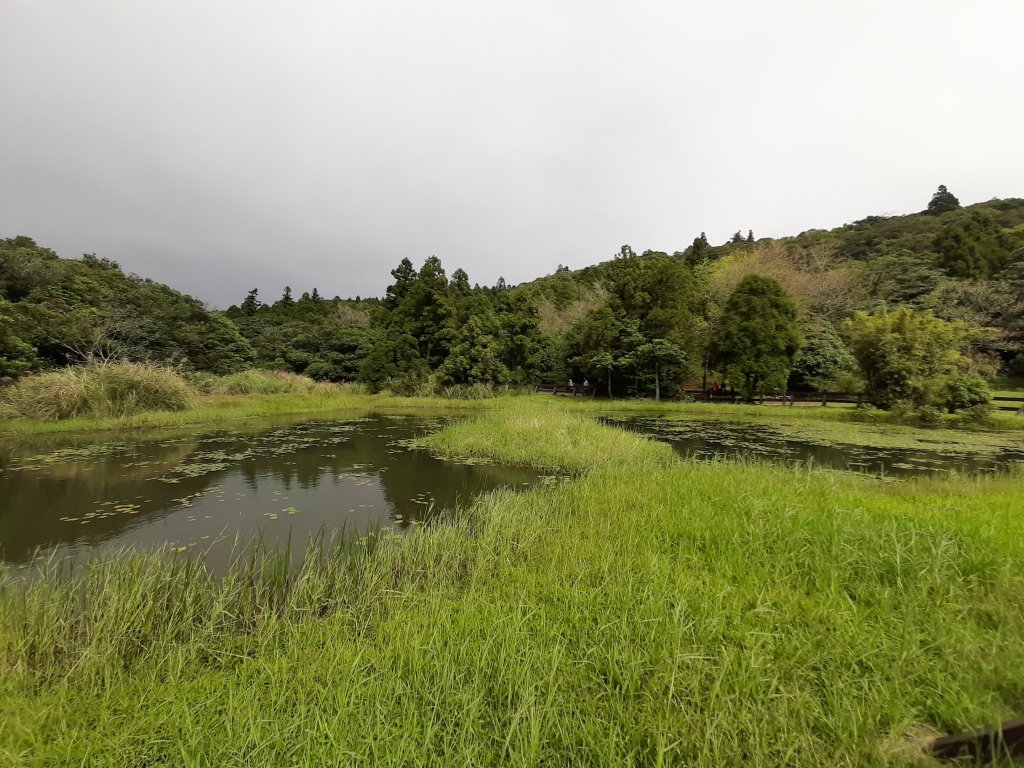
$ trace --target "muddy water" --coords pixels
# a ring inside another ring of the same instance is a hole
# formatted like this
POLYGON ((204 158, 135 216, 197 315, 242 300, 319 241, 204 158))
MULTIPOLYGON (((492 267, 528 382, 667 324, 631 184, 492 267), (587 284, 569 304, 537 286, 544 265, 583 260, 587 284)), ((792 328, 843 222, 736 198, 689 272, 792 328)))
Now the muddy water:
POLYGON ((270 547, 290 543, 293 555, 300 556, 310 537, 321 531, 365 530, 382 524, 405 529, 442 509, 459 507, 485 491, 534 483, 539 475, 526 469, 445 461, 408 445, 409 440, 440 427, 443 418, 379 416, 353 420, 310 420, 297 423, 248 422, 246 426, 174 434, 158 433, 117 438, 106 434, 0 447, 0 558, 11 564, 23 564, 40 552, 78 560, 115 549, 168 547, 203 554, 212 566, 225 563, 235 540, 260 536, 270 547))

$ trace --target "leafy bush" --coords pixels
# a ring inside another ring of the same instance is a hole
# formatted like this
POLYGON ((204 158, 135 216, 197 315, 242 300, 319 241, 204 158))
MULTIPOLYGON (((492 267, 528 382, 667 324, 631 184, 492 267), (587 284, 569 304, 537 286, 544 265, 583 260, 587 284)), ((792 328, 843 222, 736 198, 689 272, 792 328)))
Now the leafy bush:
POLYGON ((223 377, 212 386, 211 392, 218 394, 242 395, 247 394, 309 394, 318 388, 317 383, 307 377, 282 371, 268 371, 251 369, 223 377))
POLYGON ((976 374, 956 374, 948 379, 945 386, 945 405, 949 413, 969 409, 982 409, 991 406, 991 392, 985 380, 976 374))
POLYGON ((185 410, 192 390, 176 371, 150 364, 117 362, 65 368, 26 377, 4 395, 3 410, 13 416, 49 420, 58 420, 79 417, 121 417, 148 410, 185 410))

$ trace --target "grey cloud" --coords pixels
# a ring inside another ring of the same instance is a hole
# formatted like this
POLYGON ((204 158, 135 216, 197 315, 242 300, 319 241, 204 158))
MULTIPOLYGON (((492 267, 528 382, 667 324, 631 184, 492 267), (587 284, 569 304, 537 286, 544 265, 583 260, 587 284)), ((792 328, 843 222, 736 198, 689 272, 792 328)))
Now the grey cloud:
POLYGON ((1016 39, 1024 9, 1016 0, 838 4, 814 2, 699 4, 659 2, 313 2, 0 0, 6 40, 0 51, 0 236, 26 234, 70 257, 89 250, 224 307, 255 286, 272 297, 287 283, 300 292, 316 285, 324 295, 380 295, 397 260, 438 255, 449 270, 462 266, 476 282, 523 281, 565 264, 580 266, 608 257, 625 241, 638 248, 680 249, 702 230, 721 242, 739 227, 772 236, 842 223, 870 213, 917 211, 940 182, 966 201, 1022 194, 1024 101, 1017 97, 1024 56, 1016 39))

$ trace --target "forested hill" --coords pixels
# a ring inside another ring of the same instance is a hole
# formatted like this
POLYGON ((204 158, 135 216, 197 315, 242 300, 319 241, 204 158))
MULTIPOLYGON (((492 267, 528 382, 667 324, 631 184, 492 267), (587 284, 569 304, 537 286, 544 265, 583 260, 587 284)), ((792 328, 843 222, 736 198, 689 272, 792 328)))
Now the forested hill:
POLYGON ((588 378, 614 394, 653 394, 689 379, 745 380, 748 386, 821 386, 851 383, 856 337, 850 318, 900 307, 947 322, 964 345, 972 374, 1024 376, 1024 199, 995 200, 962 208, 950 192, 940 187, 922 213, 890 217, 873 216, 832 230, 812 230, 790 237, 764 240, 740 231, 725 244, 713 245, 702 235, 678 251, 637 253, 625 245, 614 258, 574 272, 560 266, 553 274, 518 286, 479 287, 459 268, 448 274, 439 259, 430 256, 420 267, 403 258, 383 299, 325 299, 315 290, 295 298, 289 290, 265 303, 254 290, 225 312, 209 310, 201 302, 155 282, 124 273, 117 264, 94 256, 66 260, 24 236, 0 241, 0 377, 10 377, 70 363, 123 358, 171 364, 186 370, 222 373, 247 367, 279 368, 333 381, 360 379, 372 387, 398 390, 588 378), (761 321, 739 324, 748 307, 761 307, 761 321), (759 359, 754 374, 740 364, 759 359))
MULTIPOLYGON (((805 328, 836 326, 856 312, 903 306, 931 312, 944 320, 965 322, 978 331, 972 342, 984 371, 1024 377, 1024 230, 1024 198, 998 199, 964 207, 942 186, 924 212, 898 216, 871 216, 830 230, 812 229, 791 237, 756 239, 751 231, 739 231, 724 244, 711 245, 702 233, 685 249, 672 252, 644 251, 637 259, 680 259, 706 279, 712 314, 747 273, 774 277, 794 300, 805 328)), ((613 259, 575 271, 560 266, 556 272, 512 289, 534 296, 550 330, 557 330, 571 325, 604 300, 608 272, 616 261, 636 255, 625 245, 613 259)))

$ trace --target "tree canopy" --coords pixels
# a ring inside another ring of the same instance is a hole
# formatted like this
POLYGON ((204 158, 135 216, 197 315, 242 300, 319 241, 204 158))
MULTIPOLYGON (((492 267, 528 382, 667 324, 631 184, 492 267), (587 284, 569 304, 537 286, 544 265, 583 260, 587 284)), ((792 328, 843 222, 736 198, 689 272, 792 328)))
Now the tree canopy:
POLYGON ((795 306, 778 282, 771 278, 753 274, 744 277, 726 302, 714 336, 712 358, 730 382, 748 399, 760 394, 768 387, 784 387, 800 344, 800 338, 796 323, 797 315, 795 306))

